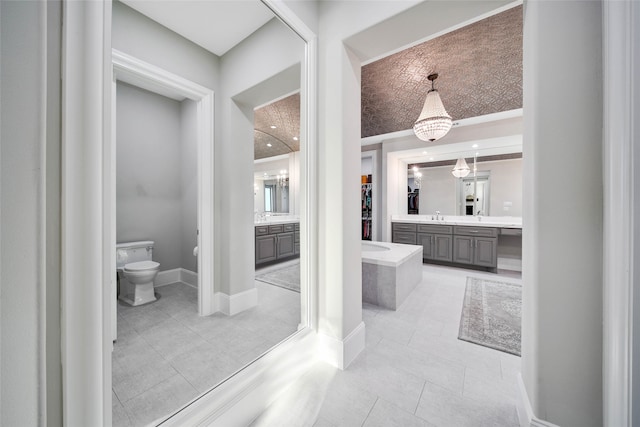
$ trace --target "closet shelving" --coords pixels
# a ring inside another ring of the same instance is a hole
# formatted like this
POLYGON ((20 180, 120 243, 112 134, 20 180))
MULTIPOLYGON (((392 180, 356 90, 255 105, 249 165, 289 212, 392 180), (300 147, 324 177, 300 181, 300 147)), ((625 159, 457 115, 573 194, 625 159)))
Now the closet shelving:
POLYGON ((362 175, 361 188, 361 197, 362 219, 362 240, 372 240, 372 235, 373 231, 372 226, 372 188, 371 175, 362 175))

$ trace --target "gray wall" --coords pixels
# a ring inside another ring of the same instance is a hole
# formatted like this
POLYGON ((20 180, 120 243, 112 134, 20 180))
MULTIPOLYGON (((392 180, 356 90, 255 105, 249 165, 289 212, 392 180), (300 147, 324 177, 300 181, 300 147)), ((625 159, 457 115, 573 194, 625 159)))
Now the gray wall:
MULTIPOLYGON (((195 192, 196 178, 194 141, 195 109, 191 101, 184 109, 180 102, 119 82, 117 86, 116 111, 116 238, 119 243, 140 240, 151 240, 155 242, 154 259, 161 264, 161 271, 183 267, 184 251, 192 251, 196 234, 195 222, 196 202, 195 192), (182 117, 186 117, 188 126, 182 126, 182 117), (183 136, 189 140, 188 144, 181 141, 183 136)), ((195 263, 191 262, 188 269, 195 269, 195 263)))

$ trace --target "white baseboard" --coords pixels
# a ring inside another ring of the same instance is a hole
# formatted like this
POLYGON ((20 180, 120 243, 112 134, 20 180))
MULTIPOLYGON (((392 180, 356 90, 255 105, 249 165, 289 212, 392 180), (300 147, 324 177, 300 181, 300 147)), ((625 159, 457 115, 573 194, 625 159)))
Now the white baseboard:
POLYGON ((154 287, 166 286, 167 285, 178 282, 182 282, 190 286, 197 288, 198 284, 197 273, 187 270, 183 268, 174 268, 176 269, 167 270, 158 272, 158 273, 154 281, 154 287))
POLYGON ((167 270, 158 272, 158 273, 154 281, 154 287, 158 287, 163 286, 181 281, 180 279, 181 273, 182 268, 174 268, 176 269, 167 270))
POLYGON ((198 273, 182 268, 181 271, 180 277, 180 281, 190 286, 197 288, 198 286, 198 273))
POLYGON ((320 357, 326 362, 340 369, 346 369, 350 364, 360 353, 365 347, 365 325, 362 321, 344 340, 340 340, 321 333, 319 333, 320 357))
POLYGON ((518 374, 517 381, 518 381, 519 399, 517 406, 517 410, 518 414, 520 427, 560 427, 552 423, 537 418, 534 414, 521 374, 518 374))
POLYGON ((229 296, 229 295, 219 292, 215 293, 214 298, 214 306, 216 310, 227 315, 234 315, 248 309, 256 306, 258 302, 257 288, 253 288, 243 292, 229 296))

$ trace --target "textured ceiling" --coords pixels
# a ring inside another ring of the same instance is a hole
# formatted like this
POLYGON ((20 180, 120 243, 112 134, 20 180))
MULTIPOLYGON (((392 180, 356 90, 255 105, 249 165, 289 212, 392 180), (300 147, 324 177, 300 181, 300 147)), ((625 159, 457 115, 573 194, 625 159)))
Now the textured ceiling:
POLYGON ((300 150, 299 140, 293 140, 294 137, 299 138, 300 134, 300 94, 296 93, 267 105, 259 108, 254 111, 254 159, 260 159, 289 153, 300 150), (275 125, 275 129, 271 127, 275 125), (267 146, 271 143, 271 147, 267 146))
POLYGON ((366 65, 362 67, 361 79, 362 83, 361 105, 362 109, 361 136, 365 137, 410 129, 420 114, 426 94, 431 85, 426 76, 434 72, 440 73, 435 86, 449 115, 455 120, 522 108, 522 6, 518 6, 366 65))

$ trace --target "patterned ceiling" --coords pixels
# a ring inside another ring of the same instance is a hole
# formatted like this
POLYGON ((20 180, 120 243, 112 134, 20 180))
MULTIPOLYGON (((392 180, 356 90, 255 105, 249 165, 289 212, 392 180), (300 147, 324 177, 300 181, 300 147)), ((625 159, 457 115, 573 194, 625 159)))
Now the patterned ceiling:
POLYGON ((294 136, 299 139, 300 133, 300 94, 296 93, 255 110, 254 113, 254 159, 260 159, 289 153, 300 150, 299 140, 293 140, 294 136), (270 148, 267 144, 271 144, 270 148))
POLYGON ((449 115, 455 120, 522 108, 522 6, 518 6, 379 60, 362 67, 361 105, 362 109, 361 136, 365 137, 410 129, 420 114, 426 94, 431 85, 426 76, 434 72, 440 73, 435 86, 449 115))

